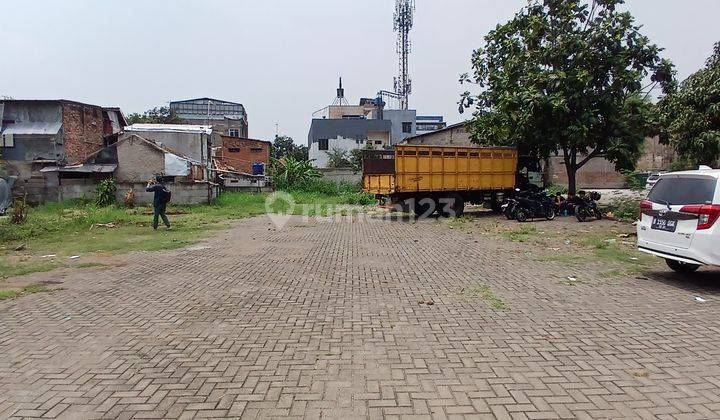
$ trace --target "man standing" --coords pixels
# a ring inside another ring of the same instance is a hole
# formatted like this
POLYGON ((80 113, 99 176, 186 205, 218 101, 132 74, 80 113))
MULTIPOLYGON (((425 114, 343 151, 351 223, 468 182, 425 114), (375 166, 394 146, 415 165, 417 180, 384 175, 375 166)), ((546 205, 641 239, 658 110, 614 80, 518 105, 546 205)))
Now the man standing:
POLYGON ((170 223, 166 215, 166 207, 170 193, 163 184, 161 176, 156 176, 156 179, 149 180, 145 190, 154 193, 153 208, 154 206, 153 229, 157 230, 160 217, 168 229, 171 229, 170 223))

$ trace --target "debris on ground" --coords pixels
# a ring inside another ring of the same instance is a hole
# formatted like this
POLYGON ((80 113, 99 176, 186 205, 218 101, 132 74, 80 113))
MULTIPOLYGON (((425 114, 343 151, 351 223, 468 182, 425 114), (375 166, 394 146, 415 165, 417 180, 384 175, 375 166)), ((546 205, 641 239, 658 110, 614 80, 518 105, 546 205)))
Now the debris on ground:
POLYGON ((115 223, 109 222, 111 223, 99 223, 93 224, 90 226, 90 230, 91 230, 96 227, 115 228, 117 225, 115 223))
POLYGON ((569 239, 567 239, 564 241, 565 245, 571 245, 571 240, 569 239))
POLYGON ((78 255, 73 255, 75 256, 70 256, 69 259, 77 259, 81 257, 78 255))
POLYGON ((577 278, 572 276, 568 276, 567 278, 566 276, 566 279, 572 282, 578 281, 577 280, 577 278))
POLYGON ((56 257, 56 254, 49 254, 41 256, 41 258, 52 258, 56 257))
POLYGON ((26 249, 26 245, 24 244, 22 244, 20 245, 15 248, 14 247, 14 251, 21 251, 26 249))
POLYGON ((703 303, 707 302, 707 300, 701 297, 698 296, 694 299, 696 302, 703 303))

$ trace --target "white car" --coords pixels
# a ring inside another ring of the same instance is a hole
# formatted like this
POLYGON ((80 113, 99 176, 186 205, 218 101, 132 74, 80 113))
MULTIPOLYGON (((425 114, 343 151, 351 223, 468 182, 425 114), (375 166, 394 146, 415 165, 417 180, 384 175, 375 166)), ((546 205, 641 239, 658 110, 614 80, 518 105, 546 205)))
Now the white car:
POLYGON ((639 250, 665 259, 670 268, 678 272, 693 272, 703 265, 711 265, 720 266, 720 184, 720 170, 702 167, 697 170, 661 174, 645 200, 640 205, 641 214, 637 226, 638 246, 639 250))
POLYGON ((661 174, 659 173, 652 173, 647 179, 645 188, 649 190, 653 187, 658 180, 661 174))

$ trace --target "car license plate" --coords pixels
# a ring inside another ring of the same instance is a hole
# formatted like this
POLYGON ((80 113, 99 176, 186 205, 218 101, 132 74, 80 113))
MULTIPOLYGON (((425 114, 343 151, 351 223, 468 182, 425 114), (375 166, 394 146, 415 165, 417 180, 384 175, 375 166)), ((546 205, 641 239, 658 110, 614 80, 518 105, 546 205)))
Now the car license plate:
POLYGON ((677 227, 677 220, 666 219, 657 217, 653 219, 651 227, 652 229, 670 232, 675 232, 677 227))

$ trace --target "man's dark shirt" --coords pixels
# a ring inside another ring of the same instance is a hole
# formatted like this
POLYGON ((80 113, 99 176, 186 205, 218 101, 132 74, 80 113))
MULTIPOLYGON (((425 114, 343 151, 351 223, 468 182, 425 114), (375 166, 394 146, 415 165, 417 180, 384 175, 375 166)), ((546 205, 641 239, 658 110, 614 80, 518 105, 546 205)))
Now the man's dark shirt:
POLYGON ((146 187, 146 191, 150 192, 154 192, 154 196, 153 205, 156 208, 166 208, 165 195, 166 195, 165 188, 162 184, 156 184, 146 187))

